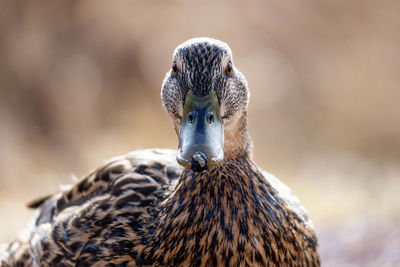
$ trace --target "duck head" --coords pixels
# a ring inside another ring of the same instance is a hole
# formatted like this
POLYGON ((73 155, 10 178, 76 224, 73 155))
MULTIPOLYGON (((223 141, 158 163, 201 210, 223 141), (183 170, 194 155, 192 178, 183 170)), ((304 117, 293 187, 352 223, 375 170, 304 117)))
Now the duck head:
POLYGON ((194 171, 199 172, 211 169, 223 163, 224 160, 243 154, 248 154, 251 141, 247 133, 247 122, 246 118, 249 93, 246 79, 234 65, 231 50, 226 43, 210 38, 195 38, 187 41, 178 46, 174 51, 171 70, 167 72, 162 87, 161 95, 164 108, 171 118, 179 138, 177 160, 179 164, 194 171))

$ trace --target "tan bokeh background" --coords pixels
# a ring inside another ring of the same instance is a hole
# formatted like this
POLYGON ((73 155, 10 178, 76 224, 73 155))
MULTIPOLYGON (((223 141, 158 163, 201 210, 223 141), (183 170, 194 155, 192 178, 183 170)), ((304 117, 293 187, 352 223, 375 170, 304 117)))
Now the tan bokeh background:
POLYGON ((187 39, 198 36, 214 37, 230 44, 234 54, 235 64, 247 77, 251 91, 249 111, 249 124, 254 143, 254 159, 260 166, 278 176, 293 189, 308 210, 320 237, 320 248, 324 266, 379 266, 385 263, 400 264, 400 51, 400 2, 363 0, 288 1, 15 1, 3 1, 0 14, 0 242, 8 242, 25 226, 32 214, 23 205, 33 198, 56 191, 59 185, 71 182, 71 175, 81 176, 108 158, 140 148, 160 147, 175 148, 178 142, 167 116, 162 109, 159 95, 162 79, 170 67, 173 48, 187 39))

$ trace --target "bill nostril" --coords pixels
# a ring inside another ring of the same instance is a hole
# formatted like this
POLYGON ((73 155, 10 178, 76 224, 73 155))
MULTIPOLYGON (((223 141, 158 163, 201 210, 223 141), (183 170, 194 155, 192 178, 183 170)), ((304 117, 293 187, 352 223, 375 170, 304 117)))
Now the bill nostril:
POLYGON ((208 123, 210 124, 214 123, 214 119, 215 120, 213 112, 208 112, 206 118, 208 123))
POLYGON ((194 112, 190 112, 188 115, 188 119, 191 124, 193 124, 195 119, 195 115, 194 112))

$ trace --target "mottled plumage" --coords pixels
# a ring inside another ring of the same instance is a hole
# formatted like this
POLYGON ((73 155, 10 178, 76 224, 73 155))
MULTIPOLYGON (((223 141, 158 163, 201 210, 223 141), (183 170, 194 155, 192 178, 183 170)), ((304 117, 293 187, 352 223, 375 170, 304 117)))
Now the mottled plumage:
POLYGON ((199 97, 205 97, 213 91, 217 93, 224 125, 224 159, 217 167, 198 172, 179 166, 176 162, 176 152, 171 150, 140 150, 113 159, 71 186, 54 195, 40 199, 29 206, 38 208, 36 215, 24 237, 11 243, 0 266, 312 266, 319 266, 317 239, 310 220, 298 200, 285 185, 276 178, 258 168, 250 157, 251 140, 247 132, 246 110, 248 101, 247 81, 235 67, 231 73, 224 71, 228 63, 233 61, 228 45, 210 38, 191 39, 177 48, 174 54, 174 59, 179 71, 167 73, 162 90, 163 105, 173 121, 178 134, 182 122, 183 106, 188 90, 199 97))

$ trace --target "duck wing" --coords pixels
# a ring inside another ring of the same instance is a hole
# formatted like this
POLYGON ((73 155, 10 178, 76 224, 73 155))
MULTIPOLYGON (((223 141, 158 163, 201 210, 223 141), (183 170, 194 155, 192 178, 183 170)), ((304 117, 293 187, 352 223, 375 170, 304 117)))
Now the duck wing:
POLYGON ((52 265, 73 266, 82 264, 99 265, 106 265, 107 263, 122 264, 135 259, 135 252, 132 248, 145 244, 155 218, 159 211, 159 204, 170 194, 180 175, 182 169, 176 162, 176 151, 155 149, 156 150, 139 150, 122 156, 116 157, 70 186, 53 195, 44 197, 32 202, 28 206, 37 209, 36 215, 28 228, 19 240, 12 242, 9 246, 6 253, 6 259, 0 262, 0 266, 43 266, 52 265))
POLYGON ((304 222, 307 227, 314 228, 311 219, 309 218, 305 209, 302 205, 299 200, 289 187, 280 180, 275 176, 270 173, 259 168, 259 170, 271 186, 272 188, 276 190, 281 200, 283 200, 287 208, 289 208, 292 212, 298 216, 300 220, 304 222))

